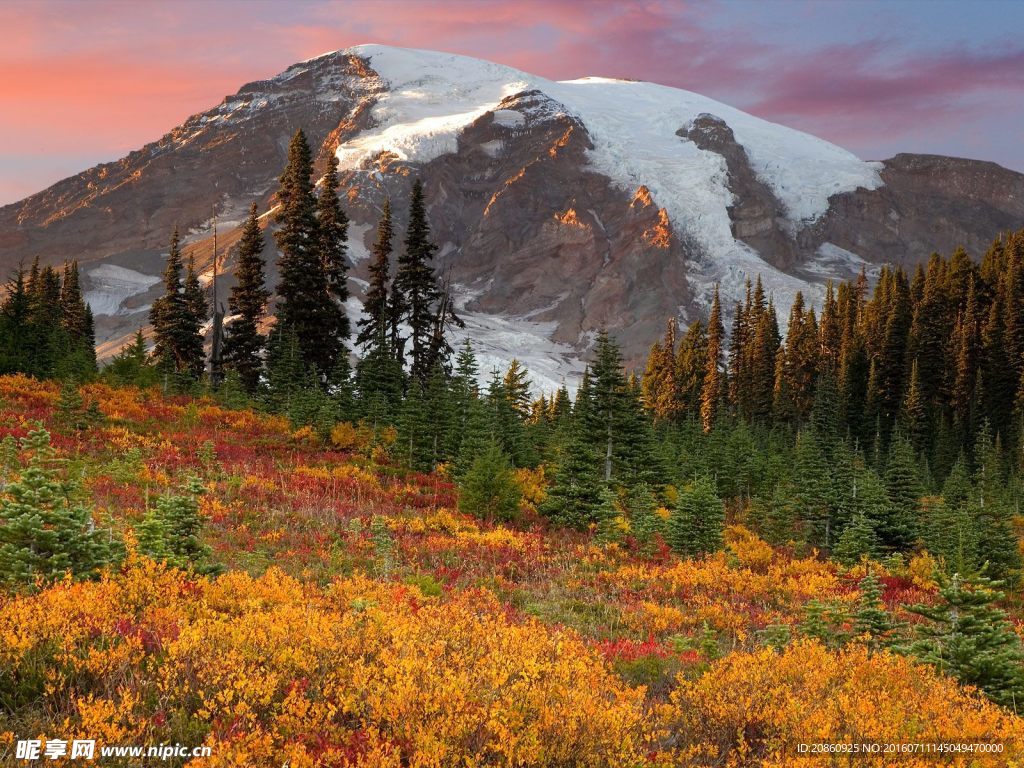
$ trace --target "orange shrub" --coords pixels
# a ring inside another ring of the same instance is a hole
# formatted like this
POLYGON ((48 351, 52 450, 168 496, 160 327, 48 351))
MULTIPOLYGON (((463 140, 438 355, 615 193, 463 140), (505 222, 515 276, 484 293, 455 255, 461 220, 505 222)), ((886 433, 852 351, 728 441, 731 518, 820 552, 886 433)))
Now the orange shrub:
POLYGON ((836 654, 813 641, 800 641, 780 653, 770 649, 733 654, 713 664, 709 671, 695 682, 683 680, 671 696, 670 730, 679 740, 678 754, 701 764, 772 767, 853 764, 860 766, 932 766, 939 764, 935 755, 862 755, 837 761, 836 755, 799 755, 796 748, 799 743, 1002 743, 1005 754, 988 760, 977 755, 943 756, 942 765, 1009 765, 1021 754, 1022 721, 967 690, 904 657, 883 653, 870 655, 865 648, 853 646, 836 654))

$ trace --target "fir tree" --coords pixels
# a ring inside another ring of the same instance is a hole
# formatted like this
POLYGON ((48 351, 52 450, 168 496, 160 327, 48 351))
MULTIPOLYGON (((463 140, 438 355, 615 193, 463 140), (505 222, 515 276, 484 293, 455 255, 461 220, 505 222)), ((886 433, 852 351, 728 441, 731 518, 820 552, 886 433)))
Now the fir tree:
POLYGON ((496 442, 490 441, 485 449, 479 453, 460 483, 459 507, 462 511, 482 518, 489 522, 499 521, 508 522, 514 519, 518 511, 521 493, 508 459, 496 442))
POLYGON ((588 436, 592 443, 599 448, 603 461, 603 476, 606 483, 610 481, 617 462, 617 452, 622 447, 619 443, 624 412, 627 405, 626 384, 621 365, 621 359, 618 347, 603 328, 598 335, 596 357, 591 369, 590 407, 586 415, 588 436))
POLYGON ((706 330, 700 320, 695 320, 689 327, 685 336, 680 344, 676 359, 676 378, 680 416, 699 420, 708 342, 706 330))
POLYGON ((153 354, 160 368, 166 373, 174 373, 193 379, 200 377, 204 367, 203 339, 201 333, 200 301, 205 302, 198 288, 198 280, 191 261, 187 275, 183 277, 183 268, 178 231, 174 229, 163 278, 164 294, 153 303, 150 313, 150 321, 153 328, 154 345, 153 354))
POLYGON ((349 294, 347 283, 348 273, 347 243, 349 222, 338 195, 338 157, 331 153, 326 172, 321 183, 321 191, 317 203, 321 258, 333 309, 331 319, 332 344, 337 348, 336 356, 341 357, 347 355, 346 342, 350 335, 350 326, 345 307, 349 294))
POLYGON ((896 624, 886 609, 882 597, 882 585, 874 574, 870 572, 861 579, 859 587, 860 594, 853 617, 854 621, 853 628, 854 636, 871 651, 876 651, 888 646, 894 638, 896 624))
POLYGON ((426 214, 426 207, 422 182, 418 178, 413 185, 403 254, 399 258, 393 288, 401 297, 401 316, 406 322, 410 330, 411 352, 411 376, 421 382, 425 382, 430 368, 429 351, 431 332, 435 315, 435 305, 441 295, 433 269, 432 262, 438 247, 432 241, 426 214))
POLYGON ((75 499, 81 494, 77 486, 61 478, 48 432, 40 426, 21 441, 21 452, 26 458, 25 467, 17 481, 7 484, 0 499, 0 583, 10 588, 30 587, 38 580, 46 582, 62 578, 66 572, 78 577, 92 576, 111 560, 112 550, 96 527, 89 510, 75 499))
POLYGON ((274 235, 281 255, 277 266, 281 277, 278 287, 277 323, 271 336, 293 337, 299 346, 300 358, 305 366, 314 366, 322 380, 333 370, 341 348, 337 334, 337 308, 332 297, 321 249, 323 241, 317 216, 317 203, 311 178, 313 170, 311 154, 305 135, 301 129, 296 132, 289 146, 288 163, 280 179, 279 202, 276 220, 280 227, 274 235))
POLYGON ((847 565, 853 565, 860 561, 863 556, 871 557, 876 555, 878 551, 877 536, 871 520, 864 511, 859 511, 854 514, 851 522, 842 532, 833 553, 836 559, 840 562, 847 565))
POLYGON ((716 494, 713 483, 708 478, 703 477, 679 490, 678 498, 668 522, 667 541, 673 549, 681 554, 692 557, 710 553, 721 548, 724 523, 724 511, 722 503, 716 494))
POLYGON ((133 385, 142 388, 150 387, 158 383, 159 375, 157 370, 150 362, 143 332, 139 328, 132 342, 124 346, 111 360, 103 370, 103 376, 116 385, 133 385))
POLYGON ((963 684, 977 687, 998 704, 1016 709, 1024 696, 1024 653, 1020 639, 996 604, 1005 596, 996 589, 997 583, 984 579, 967 580, 956 574, 940 584, 939 593, 942 602, 935 605, 915 605, 907 609, 927 620, 918 626, 916 639, 906 650, 924 662, 933 665, 941 672, 955 677, 963 684))
POLYGON ((204 492, 200 483, 193 479, 187 484, 183 494, 166 495, 158 498, 153 508, 147 512, 137 532, 140 550, 154 559, 163 561, 176 567, 191 569, 201 573, 213 573, 219 569, 208 562, 211 550, 202 540, 203 520, 199 510, 198 498, 204 492))
POLYGON ((705 433, 710 432, 716 422, 725 390, 725 385, 721 368, 721 362, 724 339, 724 328, 722 322, 722 313, 718 290, 716 286, 708 323, 706 356, 703 368, 703 376, 700 399, 700 412, 701 422, 705 433))
POLYGON ((642 395, 645 408, 650 412, 655 420, 674 422, 678 417, 681 409, 676 376, 676 319, 670 318, 664 339, 654 344, 648 356, 645 372, 642 381, 642 395))
POLYGON ((540 507, 540 512, 560 525, 582 529, 599 520, 598 512, 604 498, 598 459, 583 438, 579 425, 574 425, 571 429, 556 466, 551 487, 540 507))
POLYGON ((263 363, 262 356, 266 342, 265 336, 260 333, 259 325, 271 293, 266 289, 263 257, 264 239, 258 223, 257 206, 252 203, 238 249, 235 273, 237 283, 232 288, 228 302, 228 312, 233 318, 227 326, 224 343, 224 357, 227 369, 236 371, 241 385, 250 395, 255 393, 259 385, 263 363))
POLYGON ((893 508, 893 515, 896 522, 894 528, 902 538, 891 542, 896 549, 909 549, 918 533, 917 524, 920 514, 920 500, 924 492, 918 472, 918 467, 911 444, 899 434, 892 442, 888 453, 884 480, 887 494, 893 508))
POLYGON ((378 224, 376 239, 371 249, 372 258, 369 269, 369 279, 363 302, 363 316, 356 322, 359 329, 356 342, 365 355, 379 345, 390 341, 390 304, 389 300, 390 260, 393 247, 392 243, 394 234, 392 221, 390 199, 385 199, 378 224))

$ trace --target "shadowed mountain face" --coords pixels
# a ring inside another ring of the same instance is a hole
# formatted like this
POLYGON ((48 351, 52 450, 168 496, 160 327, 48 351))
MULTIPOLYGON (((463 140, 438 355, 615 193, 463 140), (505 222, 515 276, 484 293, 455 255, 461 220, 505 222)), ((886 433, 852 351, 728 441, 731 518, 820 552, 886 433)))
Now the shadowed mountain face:
MULTIPOLYGON (((145 322, 171 229, 179 225, 201 267, 212 267, 212 216, 217 213, 221 267, 230 272, 238 229, 250 202, 271 208, 289 139, 299 126, 305 130, 322 169, 329 154, 338 153, 350 218, 353 293, 359 295, 374 224, 385 196, 391 196, 400 228, 412 176, 424 178, 441 269, 456 288, 470 337, 482 347, 485 367, 516 356, 524 359, 544 389, 576 374, 596 329, 607 326, 622 343, 627 361, 637 365, 673 314, 686 321, 705 313, 715 283, 728 303, 740 297, 745 279, 761 274, 777 302, 786 305, 798 289, 815 301, 825 281, 888 262, 909 265, 962 244, 977 256, 999 232, 1024 225, 1024 176, 990 163, 904 153, 881 163, 866 163, 817 138, 771 124, 695 94, 645 83, 592 79, 557 83, 490 63, 451 55, 362 45, 295 65, 272 79, 248 84, 217 106, 117 162, 97 166, 0 211, 0 269, 7 273, 38 256, 46 264, 79 259, 104 354, 145 322)), ((270 239, 266 251, 273 286, 275 250, 270 239)))

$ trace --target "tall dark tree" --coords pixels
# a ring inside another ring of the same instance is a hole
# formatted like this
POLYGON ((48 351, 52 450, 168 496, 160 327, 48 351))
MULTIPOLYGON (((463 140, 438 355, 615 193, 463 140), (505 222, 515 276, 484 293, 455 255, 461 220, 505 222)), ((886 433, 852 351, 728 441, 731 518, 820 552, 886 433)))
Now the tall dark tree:
POLYGON ((393 228, 390 199, 385 199, 378 224, 376 238, 371 250, 371 260, 369 268, 369 279, 363 302, 363 315, 357 322, 358 331, 356 343, 365 353, 382 339, 390 342, 390 308, 389 304, 390 260, 393 248, 393 228))
POLYGON ((259 324, 265 311, 270 294, 265 285, 265 271, 263 258, 264 238, 259 226, 256 203, 252 203, 238 249, 235 273, 237 283, 232 288, 228 302, 228 314, 233 318, 226 328, 224 347, 224 358, 226 367, 237 372, 242 385, 248 393, 253 394, 258 389, 263 362, 262 357, 266 342, 265 336, 259 332, 259 324))
POLYGON ((724 340, 724 329, 718 287, 716 286, 708 323, 706 356, 703 368, 703 379, 700 400, 700 414, 702 426, 706 433, 711 431, 719 415, 725 392, 724 374, 721 368, 724 340))
POLYGON ((315 367, 322 381, 334 369, 341 347, 337 334, 337 307, 331 295, 329 282, 321 252, 322 241, 317 211, 318 205, 311 176, 313 169, 311 153, 304 132, 299 128, 290 143, 287 167, 280 178, 279 203, 276 220, 280 227, 274 235, 281 255, 278 264, 280 279, 278 286, 277 322, 271 335, 294 337, 304 363, 315 367))
POLYGON ((318 218, 320 242, 320 253, 330 296, 333 301, 333 342, 338 348, 338 356, 345 354, 345 346, 350 334, 350 325, 345 305, 349 295, 347 283, 348 277, 348 264, 347 247, 349 220, 342 207, 338 192, 339 179, 338 174, 339 160, 333 153, 328 162, 328 167, 321 183, 321 190, 318 200, 318 218))
POLYGON ((425 383, 430 367, 430 343, 437 302, 441 295, 433 267, 433 259, 438 247, 432 240, 426 213, 426 207, 422 182, 418 179, 413 183, 404 251, 399 258, 393 288, 401 298, 401 316, 409 327, 411 346, 411 377, 425 383))
POLYGON ((195 313, 196 307, 193 296, 186 294, 179 235, 176 227, 172 237, 163 277, 164 294, 155 300, 150 311, 150 322, 152 326, 154 343, 153 355, 159 367, 166 373, 172 373, 193 377, 202 373, 204 353, 199 321, 195 313))

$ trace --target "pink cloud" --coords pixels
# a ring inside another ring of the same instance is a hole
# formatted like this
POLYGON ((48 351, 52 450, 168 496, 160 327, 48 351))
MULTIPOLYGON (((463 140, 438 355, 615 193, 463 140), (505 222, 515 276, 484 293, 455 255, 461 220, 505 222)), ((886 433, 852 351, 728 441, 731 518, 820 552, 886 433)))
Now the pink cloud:
MULTIPOLYGON (((963 134, 980 105, 1000 102, 1019 118, 1024 94, 1024 46, 978 51, 953 45, 924 56, 912 56, 900 41, 875 36, 846 43, 792 46, 770 36, 735 12, 731 24, 721 24, 724 5, 706 2, 580 2, 576 0, 512 0, 501 2, 394 0, 382 1, 257 3, 223 0, 219 2, 131 3, 108 0, 104 2, 9 2, 0 4, 0 22, 6 33, 0 52, 0 147, 14 147, 25 157, 61 156, 29 172, 27 162, 7 163, 0 152, 0 203, 79 171, 100 157, 112 159, 159 137, 193 113, 210 107, 246 82, 269 76, 302 59, 363 42, 441 49, 497 61, 559 80, 591 74, 645 79, 693 90, 836 141, 864 154, 876 154, 897 145, 909 151, 963 134)), ((830 4, 808 4, 797 9, 807 23, 826 22, 830 4)), ((983 147, 992 130, 972 134, 970 145, 983 147)))

